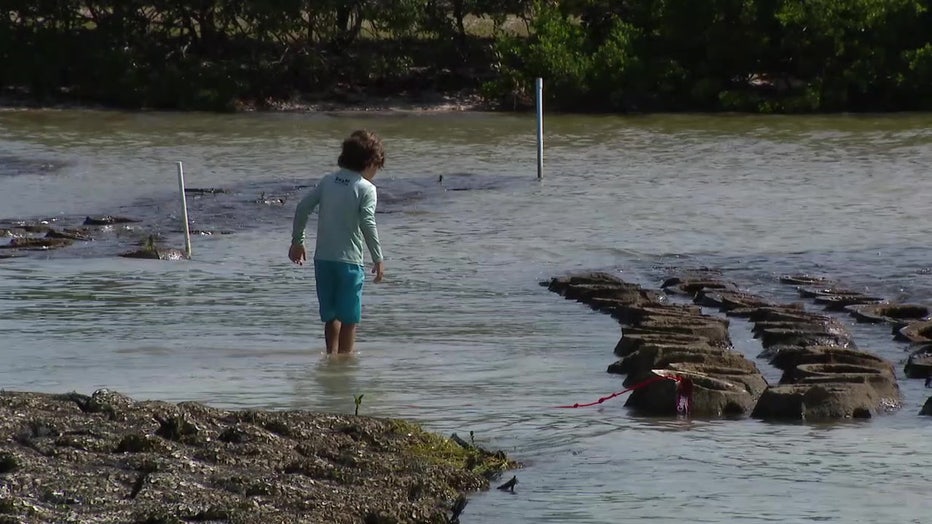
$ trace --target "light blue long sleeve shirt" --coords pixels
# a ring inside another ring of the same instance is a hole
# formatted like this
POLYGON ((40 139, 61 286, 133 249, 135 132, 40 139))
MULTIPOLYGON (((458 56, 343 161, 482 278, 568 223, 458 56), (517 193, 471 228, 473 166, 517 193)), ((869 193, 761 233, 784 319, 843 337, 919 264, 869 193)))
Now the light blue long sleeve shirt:
POLYGON ((324 176, 320 181, 298 204, 294 215, 292 237, 292 244, 304 245, 305 230, 310 213, 319 206, 315 253, 314 259, 342 262, 359 265, 364 265, 363 243, 367 247, 373 262, 379 262, 383 260, 375 218, 377 199, 376 187, 358 172, 342 169, 334 173, 324 176))

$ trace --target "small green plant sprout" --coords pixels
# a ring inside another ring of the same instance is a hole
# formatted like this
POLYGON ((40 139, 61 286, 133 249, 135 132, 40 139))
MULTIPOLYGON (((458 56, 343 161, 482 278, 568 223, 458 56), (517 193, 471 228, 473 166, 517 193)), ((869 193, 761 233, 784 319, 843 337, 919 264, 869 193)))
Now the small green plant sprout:
POLYGON ((355 410, 354 415, 358 416, 359 410, 360 405, 361 405, 364 394, 359 394, 358 396, 354 396, 355 408, 355 410))

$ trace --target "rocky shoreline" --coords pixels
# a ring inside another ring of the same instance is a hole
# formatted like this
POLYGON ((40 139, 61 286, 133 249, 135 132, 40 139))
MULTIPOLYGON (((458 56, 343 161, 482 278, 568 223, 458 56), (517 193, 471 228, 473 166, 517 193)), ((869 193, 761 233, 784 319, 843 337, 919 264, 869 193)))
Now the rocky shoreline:
POLYGON ((454 92, 444 92, 430 91, 414 93, 402 93, 390 96, 369 95, 362 93, 348 93, 337 96, 259 102, 241 101, 234 105, 237 112, 267 111, 274 112, 322 112, 345 113, 366 112, 384 113, 401 112, 428 113, 461 112, 484 112, 493 111, 497 109, 483 99, 476 90, 462 90, 454 92))
MULTIPOLYGON (((309 96, 284 100, 273 99, 260 101, 244 99, 235 101, 228 112, 351 113, 394 113, 399 112, 422 113, 485 112, 498 111, 506 109, 487 102, 475 88, 449 92, 433 91, 403 92, 393 95, 371 95, 357 90, 309 96)), ((0 111, 7 110, 109 110, 134 111, 96 103, 90 104, 64 96, 41 100, 25 96, 0 95, 0 111)), ((526 104, 514 109, 528 109, 526 104)), ((135 111, 148 111, 143 108, 135 111)))
POLYGON ((222 410, 195 403, 138 402, 116 392, 101 390, 91 395, 0 391, 0 509, 0 523, 38 522, 159 523, 204 522, 255 523, 286 522, 370 523, 456 523, 470 493, 489 488, 489 480, 518 465, 500 452, 492 453, 457 437, 443 438, 402 420, 297 411, 222 410))

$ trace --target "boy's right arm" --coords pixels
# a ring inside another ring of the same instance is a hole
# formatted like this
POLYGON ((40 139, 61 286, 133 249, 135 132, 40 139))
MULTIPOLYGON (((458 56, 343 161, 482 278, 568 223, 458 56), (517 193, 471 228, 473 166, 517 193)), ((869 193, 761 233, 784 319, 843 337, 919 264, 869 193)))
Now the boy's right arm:
POLYGON ((316 207, 319 203, 320 199, 320 184, 317 184, 297 205, 293 221, 292 240, 292 245, 303 245, 305 237, 305 230, 309 215, 316 207))

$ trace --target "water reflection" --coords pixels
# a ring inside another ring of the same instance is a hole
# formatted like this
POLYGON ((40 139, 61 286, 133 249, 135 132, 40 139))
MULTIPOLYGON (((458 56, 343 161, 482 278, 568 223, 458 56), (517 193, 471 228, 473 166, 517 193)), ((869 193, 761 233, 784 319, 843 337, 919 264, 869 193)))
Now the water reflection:
MULTIPOLYGON (((359 355, 329 355, 322 351, 316 354, 316 361, 303 366, 290 377, 293 387, 294 394, 291 400, 293 409, 316 409, 330 412, 353 413, 355 396, 365 393, 358 377, 361 369, 359 355)), ((363 407, 366 401, 364 396, 363 407)))

